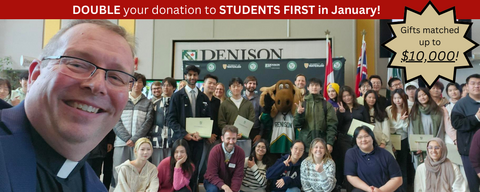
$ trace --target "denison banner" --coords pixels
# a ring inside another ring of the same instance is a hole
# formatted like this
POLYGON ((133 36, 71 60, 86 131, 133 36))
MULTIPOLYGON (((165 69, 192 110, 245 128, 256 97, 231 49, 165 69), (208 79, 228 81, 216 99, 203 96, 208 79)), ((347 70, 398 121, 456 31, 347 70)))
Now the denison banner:
MULTIPOLYGON (((204 61, 183 61, 184 68, 190 65, 194 65, 200 68, 201 72, 199 76, 199 80, 202 80, 206 74, 211 74, 216 76, 219 78, 219 82, 223 83, 228 90, 228 82, 234 77, 239 77, 243 80, 248 76, 255 76, 257 79, 257 91, 259 91, 261 87, 265 87, 273 85, 279 80, 286 79, 290 80, 294 83, 297 74, 302 74, 306 76, 307 84, 309 79, 315 77, 324 81, 325 73, 325 58, 320 58, 316 59, 282 59, 268 60, 264 59, 260 60, 226 60, 204 61)), ((345 58, 333 58, 333 66, 335 82, 341 86, 344 85, 344 70, 345 58)), ((229 96, 231 91, 226 91, 229 96)))

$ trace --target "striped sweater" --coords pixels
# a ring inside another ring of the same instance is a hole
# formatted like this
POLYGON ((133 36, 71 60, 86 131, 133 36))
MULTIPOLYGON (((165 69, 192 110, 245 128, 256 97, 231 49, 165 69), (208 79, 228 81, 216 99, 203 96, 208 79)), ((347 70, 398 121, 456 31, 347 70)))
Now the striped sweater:
POLYGON ((265 192, 266 185, 267 181, 266 176, 266 165, 261 162, 263 161, 257 161, 255 165, 250 168, 248 166, 248 160, 249 162, 248 156, 245 160, 244 171, 244 177, 242 181, 241 191, 250 192, 265 192))
POLYGON ((311 159, 307 159, 302 162, 301 167, 301 182, 303 191, 308 192, 329 192, 333 190, 335 186, 336 182, 335 175, 335 164, 333 160, 329 159, 323 166, 324 170, 320 173, 315 170, 315 165, 311 159))

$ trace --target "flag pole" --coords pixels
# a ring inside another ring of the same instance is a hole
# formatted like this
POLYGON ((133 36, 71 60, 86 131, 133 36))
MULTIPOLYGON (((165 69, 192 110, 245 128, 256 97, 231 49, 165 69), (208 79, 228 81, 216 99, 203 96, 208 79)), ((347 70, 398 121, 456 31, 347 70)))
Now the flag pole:
POLYGON ((334 76, 334 72, 332 67, 333 63, 333 59, 331 47, 331 43, 329 40, 330 31, 328 29, 326 32, 325 30, 326 40, 326 54, 325 71, 325 75, 323 89, 323 95, 326 100, 328 100, 328 86, 330 83, 334 83, 335 79, 334 76))

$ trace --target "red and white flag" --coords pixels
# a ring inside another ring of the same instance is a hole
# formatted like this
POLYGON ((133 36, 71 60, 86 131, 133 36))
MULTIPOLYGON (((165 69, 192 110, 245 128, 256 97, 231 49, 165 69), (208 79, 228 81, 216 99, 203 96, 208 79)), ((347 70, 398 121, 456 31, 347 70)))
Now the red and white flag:
POLYGON ((333 65, 332 57, 331 42, 329 41, 328 34, 326 36, 327 42, 326 47, 327 45, 327 55, 325 69, 325 76, 323 90, 323 94, 324 98, 329 98, 328 95, 328 91, 327 87, 330 83, 334 83, 334 73, 332 65, 333 65))

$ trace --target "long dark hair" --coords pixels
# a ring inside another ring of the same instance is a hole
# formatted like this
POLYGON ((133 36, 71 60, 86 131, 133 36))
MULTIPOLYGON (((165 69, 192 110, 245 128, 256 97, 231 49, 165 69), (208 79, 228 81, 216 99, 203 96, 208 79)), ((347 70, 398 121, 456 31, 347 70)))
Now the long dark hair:
POLYGON ((368 127, 364 125, 362 126, 360 126, 355 129, 353 138, 352 142, 353 140, 353 146, 357 146, 357 144, 356 140, 358 136, 360 131, 363 130, 367 132, 369 134, 373 141, 373 146, 376 147, 378 146, 378 144, 375 138, 373 131, 368 127))
POLYGON ((343 105, 346 110, 349 110, 349 108, 347 104, 343 101, 343 94, 344 92, 348 92, 351 96, 352 98, 353 108, 355 109, 360 106, 357 101, 355 92, 351 87, 347 86, 342 86, 337 97, 339 102, 342 102, 343 105))
POLYGON ((397 89, 392 92, 391 100, 392 102, 391 109, 392 117, 395 121, 396 120, 398 111, 399 110, 394 102, 393 102, 395 94, 399 94, 400 98, 401 97, 403 104, 402 102, 402 107, 404 111, 404 113, 405 111, 407 116, 409 113, 408 105, 407 96, 404 91, 403 89, 397 89))
POLYGON ((430 94, 428 89, 423 87, 421 87, 417 89, 415 93, 415 101, 413 106, 412 107, 409 118, 410 118, 411 121, 415 120, 418 115, 420 112, 419 108, 423 105, 418 101, 418 94, 420 91, 424 92, 427 96, 428 97, 428 101, 427 103, 428 107, 426 110, 429 114, 434 113, 440 113, 441 115, 442 111, 441 108, 438 106, 432 98, 430 94))
POLYGON ((183 139, 179 139, 175 141, 171 150, 170 159, 170 181, 173 183, 174 168, 176 164, 175 153, 176 149, 180 146, 182 146, 185 148, 187 157, 186 161, 181 165, 181 168, 183 172, 187 175, 192 176, 193 174, 193 168, 190 156, 190 149, 186 140, 183 139))
MULTIPOLYGON (((369 112, 371 108, 370 107, 367 103, 367 101, 366 101, 369 94, 373 93, 375 97, 375 104, 373 105, 374 113, 374 118, 379 122, 383 122, 387 116, 385 109, 381 109, 380 105, 378 103, 378 94, 373 90, 369 90, 365 93, 364 98, 364 105, 366 108, 368 112, 369 112)), ((369 122, 372 123, 374 122, 369 122)))
POLYGON ((266 152, 262 159, 262 163, 268 167, 269 163, 270 163, 269 154, 269 146, 268 142, 264 139, 262 139, 264 138, 260 139, 256 142, 254 144, 252 147, 251 152, 249 158, 250 161, 253 157, 253 159, 255 163, 258 161, 255 150, 258 144, 263 142, 266 148, 266 152))

